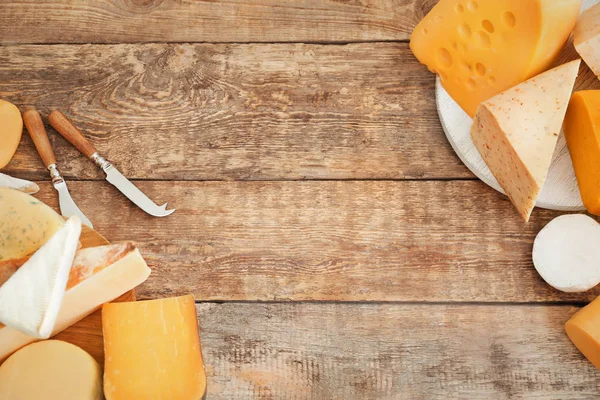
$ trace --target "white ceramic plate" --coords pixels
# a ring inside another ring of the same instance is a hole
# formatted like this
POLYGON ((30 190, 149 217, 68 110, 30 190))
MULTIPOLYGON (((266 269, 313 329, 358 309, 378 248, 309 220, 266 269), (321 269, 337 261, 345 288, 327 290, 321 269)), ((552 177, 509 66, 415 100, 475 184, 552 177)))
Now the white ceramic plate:
MULTIPOLYGON (((465 165, 481 180, 499 192, 504 193, 502 189, 485 163, 471 140, 470 131, 472 120, 448 94, 437 78, 436 85, 436 102, 441 123, 448 140, 456 153, 465 165)), ((580 211, 585 209, 581 198, 572 163, 564 136, 561 132, 549 172, 547 180, 536 205, 542 208, 564 211, 580 211)), ((600 0, 584 0, 582 10, 586 9, 600 0)), ((580 83, 577 89, 584 89, 580 83)), ((586 82, 590 80, 586 78, 586 82)))

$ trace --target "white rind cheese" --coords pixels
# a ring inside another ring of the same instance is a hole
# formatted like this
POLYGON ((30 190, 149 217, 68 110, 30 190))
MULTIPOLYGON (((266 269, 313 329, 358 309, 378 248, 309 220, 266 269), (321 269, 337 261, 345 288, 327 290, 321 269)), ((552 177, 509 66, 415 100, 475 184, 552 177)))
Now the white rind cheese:
POLYGON ((28 194, 36 194, 39 190, 39 186, 33 182, 17 178, 12 177, 6 174, 0 173, 0 188, 8 188, 18 190, 28 194))
POLYGON ((43 246, 0 287, 0 322, 33 337, 43 339, 50 337, 60 310, 70 272, 78 246, 81 232, 81 221, 75 216, 69 219, 43 246))

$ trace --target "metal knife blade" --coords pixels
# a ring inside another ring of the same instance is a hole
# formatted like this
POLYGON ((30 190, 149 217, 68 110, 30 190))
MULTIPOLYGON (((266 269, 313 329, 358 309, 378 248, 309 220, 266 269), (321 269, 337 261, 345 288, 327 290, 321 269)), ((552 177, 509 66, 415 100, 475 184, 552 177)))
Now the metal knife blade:
POLYGON ((59 195, 59 206, 61 213, 64 217, 70 217, 74 215, 78 216, 82 222, 91 228, 93 228, 93 226, 89 219, 87 218, 75 203, 72 198, 69 192, 66 184, 64 180, 62 182, 58 182, 53 184, 59 195))
POLYGON ((166 210, 167 202, 160 207, 149 198, 139 189, 134 185, 111 164, 110 163, 103 169, 106 174, 106 180, 113 185, 135 204, 147 213, 156 217, 164 217, 173 213, 176 209, 166 210))

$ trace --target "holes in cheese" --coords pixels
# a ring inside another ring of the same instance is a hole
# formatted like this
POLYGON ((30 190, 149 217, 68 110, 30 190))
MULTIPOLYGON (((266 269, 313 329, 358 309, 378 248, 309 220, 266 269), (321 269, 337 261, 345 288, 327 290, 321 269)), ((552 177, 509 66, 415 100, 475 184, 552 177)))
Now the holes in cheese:
POLYGON ((570 320, 565 325, 565 329, 568 337, 582 354, 596 367, 600 369, 600 297, 599 297, 572 316, 570 320))
POLYGON ((204 395, 206 388, 206 379, 200 345, 196 310, 193 295, 139 302, 104 304, 102 311, 102 320, 105 356, 104 391, 107 400, 153 399, 200 400, 204 395))
POLYGON ((524 220, 528 221, 536 201, 545 182, 572 91, 579 70, 580 60, 576 60, 553 69, 537 76, 489 99, 479 106, 471 130, 471 136, 475 146, 499 183, 524 220))
POLYGON ((576 23, 583 0, 544 0, 534 1, 512 0, 476 1, 454 0, 440 0, 425 18, 420 22, 411 35, 410 47, 417 58, 440 76, 442 84, 454 100, 472 117, 480 103, 546 70, 558 56, 576 23), (486 70, 468 71, 461 66, 478 64, 485 65, 486 70), (440 57, 435 55, 448 51, 448 56, 440 57))
POLYGON ((585 62, 596 75, 600 78, 600 3, 593 6, 582 13, 578 20, 573 33, 573 40, 575 48, 585 62))
POLYGON ((581 292, 591 289, 600 283, 600 225, 593 219, 585 215, 563 215, 550 222, 536 237, 533 249, 533 262, 537 271, 548 284, 557 289, 566 292, 581 292))
MULTIPOLYGON (((82 249, 77 252, 69 276, 62 304, 51 335, 55 335, 89 315, 103 304, 112 301, 145 281, 150 274, 150 270, 138 250, 130 243, 125 243, 82 249)), ((24 346, 37 340, 14 328, 0 325, 0 361, 15 351, 24 346)))
POLYGON ((564 123, 564 130, 571 157, 574 167, 580 191, 584 204, 589 212, 596 215, 600 215, 600 91, 581 91, 573 94, 569 106, 564 123))
POLYGON ((28 345, 11 356, 0 368, 0 399, 25 400, 102 400, 102 369, 92 356, 77 346, 62 341, 48 340, 28 345))
POLYGON ((19 191, 0 187, 0 242, 0 262, 16 258, 20 258, 31 255, 43 245, 64 223, 64 219, 48 206, 33 197, 19 191))
POLYGON ((61 306, 70 272, 78 245, 81 231, 81 221, 75 216, 69 219, 43 246, 0 287, 0 321, 33 337, 44 339, 48 338, 52 332, 61 306))
POLYGON ((23 121, 20 112, 16 106, 4 100, 0 100, 0 168, 2 168, 8 164, 12 158, 20 142, 23 128, 23 121))

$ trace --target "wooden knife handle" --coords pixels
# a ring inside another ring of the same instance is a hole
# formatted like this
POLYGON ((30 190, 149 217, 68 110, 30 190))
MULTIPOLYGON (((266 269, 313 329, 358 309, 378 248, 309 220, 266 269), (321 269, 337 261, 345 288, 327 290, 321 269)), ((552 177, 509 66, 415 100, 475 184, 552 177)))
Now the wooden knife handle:
POLYGON ((68 141, 87 157, 90 158, 97 151, 94 147, 72 123, 64 114, 57 110, 50 112, 48 119, 52 127, 68 141))
POLYGON ((24 112, 23 118, 24 123, 45 166, 48 167, 49 165, 56 164, 56 159, 46 131, 40 115, 35 109, 31 109, 24 112))

